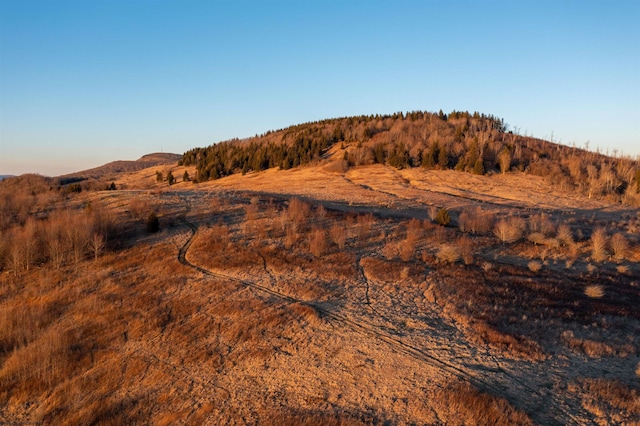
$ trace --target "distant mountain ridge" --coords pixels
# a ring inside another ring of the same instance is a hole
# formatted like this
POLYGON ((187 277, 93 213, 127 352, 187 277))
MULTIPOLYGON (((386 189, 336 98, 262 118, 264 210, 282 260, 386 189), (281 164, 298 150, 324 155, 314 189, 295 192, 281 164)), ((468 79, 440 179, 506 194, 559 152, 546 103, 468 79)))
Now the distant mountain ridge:
POLYGON ((137 160, 119 160, 108 163, 98 167, 60 176, 58 177, 62 180, 72 180, 99 179, 111 174, 133 172, 155 166, 176 163, 182 158, 182 155, 171 153, 152 153, 143 156, 137 160))

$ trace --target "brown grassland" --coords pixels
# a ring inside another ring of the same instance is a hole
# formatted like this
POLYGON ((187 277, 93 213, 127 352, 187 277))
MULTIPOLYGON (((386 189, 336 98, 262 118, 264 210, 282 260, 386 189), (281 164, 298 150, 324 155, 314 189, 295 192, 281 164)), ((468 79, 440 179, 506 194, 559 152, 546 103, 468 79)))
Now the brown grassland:
POLYGON ((640 420, 640 218, 639 209, 547 186, 543 178, 516 172, 481 176, 450 170, 398 169, 379 164, 340 169, 322 163, 286 170, 273 169, 196 184, 180 180, 185 170, 194 175, 194 167, 161 166, 113 176, 118 189, 72 192, 57 189, 52 181, 38 176, 23 176, 0 184, 0 424, 268 424, 330 425, 435 424, 462 425, 563 424, 638 424, 640 420), (160 232, 148 233, 145 222, 152 212, 159 218, 160 232), (156 171, 179 177, 174 185, 156 181, 156 171), (445 207, 451 218, 447 226, 437 224, 435 215, 445 207))

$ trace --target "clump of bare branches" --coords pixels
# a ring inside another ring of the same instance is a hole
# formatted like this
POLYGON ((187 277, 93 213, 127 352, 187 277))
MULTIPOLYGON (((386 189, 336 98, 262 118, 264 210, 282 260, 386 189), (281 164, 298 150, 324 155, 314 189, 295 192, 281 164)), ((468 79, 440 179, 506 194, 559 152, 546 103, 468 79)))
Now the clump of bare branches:
POLYGON ((341 251, 345 248, 346 240, 347 234, 346 236, 346 231, 345 227, 337 223, 334 223, 329 232, 331 239, 338 247, 341 251))
POLYGON ((557 229, 556 238, 560 241, 561 245, 570 246, 574 244, 574 239, 573 234, 570 227, 565 224, 560 224, 557 229))
POLYGON ((597 262, 605 260, 608 254, 607 251, 607 239, 608 239, 606 230, 601 227, 597 227, 594 231, 591 236, 591 243, 592 259, 597 262))
POLYGON ((245 216, 247 221, 253 221, 257 219, 259 210, 259 204, 258 206, 259 199, 256 197, 252 197, 250 204, 245 207, 245 216))
POLYGON ((458 249, 455 245, 445 244, 440 247, 440 248, 437 254, 437 258, 442 261, 446 263, 454 263, 460 258, 460 254, 458 249))
POLYGON ((371 231, 371 228, 375 220, 374 219, 373 214, 369 213, 364 215, 359 215, 357 219, 358 232, 358 236, 361 241, 367 240, 371 231))
POLYGON ((308 218, 311 211, 311 205, 297 198, 294 198, 289 201, 289 205, 287 211, 287 215, 289 220, 294 222, 300 224, 304 223, 308 218))
POLYGON ((504 243, 512 243, 518 241, 522 236, 526 224, 522 218, 515 216, 509 216, 511 217, 500 219, 495 225, 493 231, 495 236, 504 243))
POLYGON ((285 248, 289 249, 296 244, 300 237, 298 230, 298 226, 294 223, 291 223, 286 226, 284 242, 285 248))
POLYGON ((321 229, 316 228, 311 231, 309 235, 309 244, 310 252, 316 257, 321 257, 326 251, 328 247, 328 243, 325 231, 321 229))
POLYGON ((531 216, 529 219, 529 228, 530 232, 535 233, 540 233, 546 236, 552 235, 555 231, 555 227, 549 218, 545 213, 542 213, 531 216))
POLYGON ((488 212, 484 211, 481 207, 477 207, 476 209, 471 211, 465 210, 460 214, 458 221, 460 230, 463 232, 468 232, 474 234, 485 234, 489 232, 493 224, 492 215, 488 212))
POLYGON ((627 255, 629 247, 628 241, 622 233, 615 233, 611 238, 609 244, 614 258, 620 260, 624 259, 627 255))
POLYGON ((416 245, 420 236, 417 232, 408 230, 405 239, 401 242, 400 249, 400 256, 401 260, 407 262, 412 259, 415 253, 416 245))
POLYGON ((458 249, 461 258, 466 265, 473 263, 474 257, 474 250, 475 252, 474 245, 472 239, 466 236, 462 236, 457 240, 456 245, 458 249))

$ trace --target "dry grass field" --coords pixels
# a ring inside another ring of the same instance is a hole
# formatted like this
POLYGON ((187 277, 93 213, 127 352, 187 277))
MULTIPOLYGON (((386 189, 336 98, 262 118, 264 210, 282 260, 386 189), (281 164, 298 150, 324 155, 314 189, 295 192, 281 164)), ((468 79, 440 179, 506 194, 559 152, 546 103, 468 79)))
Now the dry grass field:
POLYGON ((323 165, 234 175, 205 183, 181 182, 185 169, 193 177, 194 167, 160 166, 115 176, 116 190, 59 194, 37 179, 12 186, 4 184, 0 276, 0 424, 66 424, 393 425, 638 424, 640 420, 640 218, 639 209, 549 187, 542 178, 518 173, 476 175, 448 170, 398 169, 379 164, 340 170, 323 165), (156 171, 179 177, 174 185, 156 181, 156 171), (150 213, 159 218, 159 233, 146 232, 150 213), (444 208, 451 221, 444 227, 435 220, 444 208))

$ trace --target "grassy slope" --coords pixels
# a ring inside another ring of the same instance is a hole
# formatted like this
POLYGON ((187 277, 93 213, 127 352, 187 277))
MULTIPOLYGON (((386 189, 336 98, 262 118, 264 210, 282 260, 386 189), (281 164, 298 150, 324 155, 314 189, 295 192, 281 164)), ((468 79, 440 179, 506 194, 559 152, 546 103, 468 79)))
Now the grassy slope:
MULTIPOLYGON (((11 422, 80 423, 307 424, 372 424, 391 423, 512 424, 532 420, 542 423, 637 421, 640 414, 634 371, 638 362, 638 284, 640 255, 637 210, 550 191, 540 178, 515 174, 483 177, 449 171, 397 170, 377 165, 336 173, 322 166, 238 175, 198 185, 186 182, 169 187, 155 182, 155 168, 120 176, 119 185, 136 190, 77 194, 71 203, 99 202, 116 215, 121 228, 108 253, 55 271, 47 265, 17 275, 7 269, 0 274, 0 344, 0 420, 11 422), (528 220, 543 210, 554 224, 569 223, 576 242, 574 247, 534 244, 524 239, 512 244, 501 244, 490 232, 483 235, 464 234, 471 240, 471 259, 450 264, 438 256, 444 244, 460 246, 459 216, 479 206, 494 217, 516 213, 528 220), (632 246, 624 260, 596 262, 590 258, 589 235, 600 224, 625 234, 632 246), (185 258, 217 276, 207 275, 179 263, 178 252, 192 235, 180 218, 184 214, 198 229, 185 258), (326 234, 324 247, 310 239, 313 230, 328 230, 338 226, 346 233, 344 250, 326 234), (430 223, 430 208, 450 207, 454 226, 443 228, 430 223), (146 235, 142 218, 152 209, 161 216, 162 233, 146 235), (297 216, 287 210, 291 194, 311 201, 297 216), (604 297, 592 300, 583 293, 588 285, 603 285, 604 297), (534 273, 528 265, 531 260, 540 262, 541 270, 534 273)), ((184 167, 172 167, 174 176, 182 176, 184 167)))

